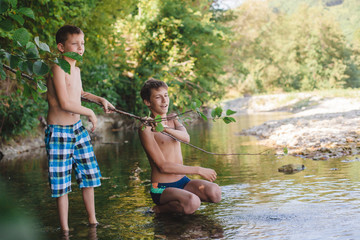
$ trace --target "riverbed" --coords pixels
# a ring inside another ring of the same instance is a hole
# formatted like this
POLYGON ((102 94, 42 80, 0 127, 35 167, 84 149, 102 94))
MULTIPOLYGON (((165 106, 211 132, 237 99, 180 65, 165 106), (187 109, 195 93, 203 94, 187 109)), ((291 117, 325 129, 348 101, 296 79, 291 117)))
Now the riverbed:
MULTIPOLYGON (((316 161, 302 157, 280 154, 264 145, 259 145, 256 137, 240 135, 242 131, 271 120, 280 120, 288 118, 293 114, 279 112, 257 114, 244 114, 236 117, 237 122, 226 125, 220 121, 191 124, 187 128, 191 136, 191 143, 208 151, 219 153, 243 153, 238 156, 220 156, 210 155, 183 144, 184 163, 188 165, 208 167, 217 170, 218 176, 216 182, 222 187, 222 201, 217 204, 204 203, 195 214, 188 216, 173 214, 154 215, 148 211, 153 205, 149 194, 150 184, 149 180, 150 172, 147 160, 135 131, 122 132, 109 132, 102 142, 95 142, 95 151, 103 177, 101 187, 96 189, 96 211, 100 225, 96 228, 87 227, 86 215, 79 190, 74 180, 72 185, 73 192, 69 194, 70 202, 69 216, 70 236, 66 238, 61 237, 56 209, 55 201, 51 198, 47 180, 47 164, 45 150, 30 157, 14 159, 0 162, 1 188, 0 200, 6 198, 8 206, 16 212, 20 219, 30 219, 26 221, 11 221, 6 229, 11 234, 20 234, 26 230, 25 239, 219 239, 356 239, 360 237, 360 231, 357 226, 360 219, 360 175, 360 161, 357 156, 334 158, 323 161, 316 161), (290 164, 304 164, 304 170, 294 174, 285 174, 278 171, 279 166, 290 164), (16 231, 11 232, 12 225, 16 231)), ((189 176, 194 179, 199 176, 189 176)))

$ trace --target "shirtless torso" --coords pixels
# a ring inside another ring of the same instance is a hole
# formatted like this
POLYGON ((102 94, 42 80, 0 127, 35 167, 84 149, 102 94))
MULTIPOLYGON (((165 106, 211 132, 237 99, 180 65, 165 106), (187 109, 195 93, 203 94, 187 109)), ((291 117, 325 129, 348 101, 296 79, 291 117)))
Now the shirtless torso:
POLYGON ((50 78, 47 83, 48 92, 47 90, 48 109, 48 113, 47 120, 48 124, 61 125, 70 125, 75 123, 80 120, 80 114, 64 110, 61 105, 59 98, 64 97, 69 101, 76 105, 81 106, 81 100, 82 86, 79 68, 75 67, 72 70, 72 75, 66 74, 59 66, 55 65, 53 67, 53 72, 58 74, 64 77, 65 81, 60 81, 62 79, 50 78), (56 91, 56 89, 65 89, 65 91, 62 90, 56 91))
MULTIPOLYGON (((165 160, 169 163, 173 163, 183 165, 183 158, 181 152, 181 143, 159 132, 151 132, 151 129, 147 129, 144 131, 149 131, 148 134, 153 135, 153 137, 159 147, 162 154, 165 160)), ((174 182, 182 178, 185 174, 180 174, 164 173, 160 172, 158 168, 153 159, 148 155, 149 160, 151 167, 152 172, 151 177, 151 182, 174 182)), ((186 132, 186 129, 176 120, 172 120, 167 122, 167 126, 177 130, 181 129, 186 132)))

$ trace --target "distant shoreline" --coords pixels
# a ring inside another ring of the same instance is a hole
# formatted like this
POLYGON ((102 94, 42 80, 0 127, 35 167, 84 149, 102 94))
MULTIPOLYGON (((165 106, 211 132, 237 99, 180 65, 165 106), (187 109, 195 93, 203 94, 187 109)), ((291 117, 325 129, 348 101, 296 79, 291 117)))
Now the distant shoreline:
POLYGON ((288 154, 316 160, 326 160, 330 158, 337 158, 347 156, 356 155, 360 153, 360 100, 356 98, 341 97, 327 98, 319 97, 318 95, 309 93, 300 93, 288 101, 282 101, 288 97, 286 94, 266 96, 258 96, 229 101, 224 103, 224 107, 244 113, 258 112, 281 111, 293 112, 295 114, 287 119, 269 121, 257 126, 242 131, 239 135, 249 135, 257 137, 259 144, 276 149, 278 154, 283 154, 285 149, 288 154), (266 104, 256 104, 263 101, 266 104))

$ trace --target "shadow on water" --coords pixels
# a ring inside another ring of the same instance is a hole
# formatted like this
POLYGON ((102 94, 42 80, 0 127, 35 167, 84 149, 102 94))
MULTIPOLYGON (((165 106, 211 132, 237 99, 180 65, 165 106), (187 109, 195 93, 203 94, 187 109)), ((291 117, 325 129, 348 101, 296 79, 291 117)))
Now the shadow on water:
MULTIPOLYGON (((318 161, 288 156, 275 156, 272 151, 266 155, 216 156, 204 153, 183 144, 184 163, 188 165, 208 167, 217 170, 218 176, 216 182, 222 187, 222 201, 217 204, 204 203, 196 213, 190 216, 149 214, 148 211, 153 205, 149 192, 150 188, 150 172, 149 165, 136 133, 108 133, 105 141, 112 144, 95 143, 95 151, 102 174, 102 186, 95 190, 97 215, 100 225, 96 228, 89 227, 80 191, 73 177, 72 191, 69 195, 69 222, 71 230, 68 236, 62 236, 59 229, 55 200, 51 198, 47 177, 47 162, 45 154, 35 155, 30 158, 0 162, 0 179, 4 188, 0 188, 0 199, 2 206, 0 216, 0 228, 12 222, 11 215, 3 214, 4 207, 13 210, 20 219, 31 219, 26 222, 15 222, 15 227, 28 229, 27 239, 87 239, 91 240, 100 239, 356 239, 360 237, 358 226, 360 219, 360 162, 355 157, 344 159, 332 159, 325 161, 318 161), (294 174, 279 173, 278 168, 288 164, 304 165, 305 169, 294 174)), ((211 152, 224 153, 260 153, 267 148, 258 145, 255 138, 237 135, 241 130, 270 120, 283 118, 287 115, 264 114, 239 116, 235 124, 226 125, 220 122, 210 122, 189 126, 188 130, 191 136, 191 143, 211 152)))

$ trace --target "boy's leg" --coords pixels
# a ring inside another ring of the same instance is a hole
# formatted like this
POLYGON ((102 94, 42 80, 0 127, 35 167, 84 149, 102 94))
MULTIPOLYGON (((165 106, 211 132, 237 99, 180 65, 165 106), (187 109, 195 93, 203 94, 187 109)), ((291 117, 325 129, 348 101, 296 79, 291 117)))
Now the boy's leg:
POLYGON ((220 202, 221 198, 221 189, 217 184, 204 180, 194 179, 196 180, 191 180, 184 188, 184 190, 186 190, 198 196, 202 201, 215 203, 220 202))
POLYGON ((94 188, 92 187, 84 187, 86 188, 82 188, 82 194, 85 207, 88 215, 89 223, 92 224, 98 224, 95 213, 95 209, 94 192, 94 188))
POLYGON ((69 205, 68 200, 68 193, 57 198, 57 204, 59 216, 61 229, 64 231, 69 231, 68 220, 68 209, 69 205))
POLYGON ((157 213, 170 212, 174 212, 187 214, 191 214, 195 212, 200 206, 201 202, 198 196, 188 191, 186 191, 182 189, 169 187, 165 189, 161 195, 160 200, 161 205, 157 205, 152 209, 157 213))
POLYGON ((91 224, 98 224, 95 214, 94 187, 101 186, 100 178, 101 176, 100 171, 93 149, 88 132, 86 130, 82 125, 81 121, 79 121, 74 128, 76 133, 76 140, 74 154, 73 156, 74 160, 74 168, 76 175, 77 182, 79 183, 79 186, 82 190, 83 199, 88 216, 89 222, 91 224))

